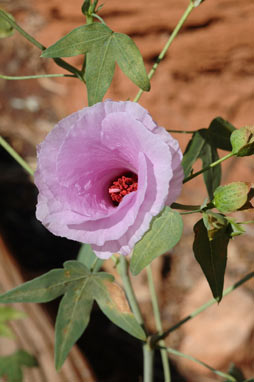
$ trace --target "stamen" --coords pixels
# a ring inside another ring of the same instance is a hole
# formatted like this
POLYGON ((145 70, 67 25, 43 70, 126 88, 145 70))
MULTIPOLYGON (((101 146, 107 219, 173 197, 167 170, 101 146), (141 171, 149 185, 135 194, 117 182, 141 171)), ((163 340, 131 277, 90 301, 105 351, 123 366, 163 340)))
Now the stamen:
POLYGON ((128 172, 119 177, 114 180, 108 190, 109 193, 114 205, 119 205, 119 204, 122 200, 124 196, 134 191, 137 191, 138 187, 138 179, 137 175, 131 172, 128 172))
POLYGON ((109 191, 110 195, 112 193, 117 193, 121 191, 120 188, 110 188, 109 191))

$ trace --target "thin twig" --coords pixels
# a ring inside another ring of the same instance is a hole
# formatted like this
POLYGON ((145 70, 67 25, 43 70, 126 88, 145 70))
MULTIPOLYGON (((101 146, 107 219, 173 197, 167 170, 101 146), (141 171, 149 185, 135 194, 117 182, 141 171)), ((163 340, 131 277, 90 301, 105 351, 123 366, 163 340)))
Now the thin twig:
MULTIPOLYGON (((214 299, 214 298, 209 301, 194 311, 176 324, 172 326, 163 333, 161 335, 155 336, 154 341, 152 342, 157 342, 162 339, 166 338, 169 334, 177 329, 184 324, 204 311, 208 308, 216 303, 218 303, 217 299, 214 299)), ((252 271, 243 278, 228 288, 223 292, 223 297, 227 296, 229 294, 243 284, 248 281, 252 278, 254 278, 254 271, 252 271)))
MULTIPOLYGON (((150 71, 148 75, 148 77, 150 80, 153 76, 159 64, 165 56, 170 46, 180 30, 186 20, 194 8, 195 7, 193 3, 191 1, 172 33, 157 59, 155 63, 150 71)), ((134 102, 138 102, 143 93, 143 89, 140 89, 137 94, 133 101, 134 102)))

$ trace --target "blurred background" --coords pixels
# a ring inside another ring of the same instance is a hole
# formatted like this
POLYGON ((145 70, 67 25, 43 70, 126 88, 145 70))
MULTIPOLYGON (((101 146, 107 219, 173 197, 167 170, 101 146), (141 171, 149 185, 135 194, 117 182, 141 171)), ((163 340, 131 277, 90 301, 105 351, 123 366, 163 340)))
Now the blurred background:
MULTIPOLYGON (((159 67, 151 82, 151 92, 142 95, 140 104, 147 108, 156 122, 167 129, 188 130, 207 128, 213 118, 220 116, 229 121, 237 128, 254 123, 254 0, 206 0, 201 6, 194 10, 159 67)), ((44 79, 39 80, 9 81, 0 79, 0 133, 35 170, 36 164, 36 145, 40 143, 58 120, 87 105, 86 87, 76 79, 44 79)), ((10 253, 19 262, 24 280, 57 266, 61 266, 64 260, 75 258, 80 244, 54 237, 46 231, 34 217, 34 212, 37 194, 34 185, 9 155, 0 150, 0 234, 5 245, 10 253)), ((166 344, 201 359, 216 368, 226 371, 231 361, 242 368, 247 378, 254 374, 254 282, 250 281, 222 301, 219 306, 214 306, 170 335, 166 344)), ((172 252, 154 261, 153 269, 161 307, 163 326, 167 328, 211 298, 211 294, 192 252, 193 226, 200 216, 188 215, 184 219, 184 236, 172 252)), ((115 0, 105 0, 100 14, 112 30, 127 34, 134 39, 144 58, 146 67, 149 71, 188 4, 188 0, 131 0, 127 2, 115 0)), ((139 345, 105 319, 95 306, 91 323, 80 344, 98 382, 138 382, 142 373, 142 354, 139 345)), ((82 0, 35 0, 0 0, 0 7, 11 13, 19 24, 45 46, 51 45, 74 28, 83 24, 85 19, 81 12, 82 0)), ((0 40, 0 74, 15 76, 65 72, 49 59, 40 59, 40 51, 16 32, 12 37, 0 40)), ((226 286, 231 285, 253 269, 254 257, 252 241, 254 236, 253 226, 247 225, 247 234, 231 241, 225 282, 226 286)), ((254 168, 253 157, 238 159, 231 159, 223 165, 223 175, 222 184, 237 180, 253 182, 254 168)), ((217 380, 202 367, 181 359, 173 359, 176 370, 172 382, 207 382, 217 380)), ((134 99, 138 89, 116 67, 114 79, 106 97, 116 100, 134 99)), ((198 177, 184 186, 179 202, 191 204, 202 204, 207 195, 202 179, 198 177)), ((149 328, 155 330, 148 290, 146 286, 146 275, 132 279, 149 328)), ((184 151, 190 135, 174 134, 184 151)), ((163 381, 159 356, 156 366, 155 382, 163 381)), ((79 56, 65 60, 81 68, 83 58, 79 56)), ((239 220, 253 219, 253 212, 242 212, 238 214, 239 220)), ((49 305, 48 314, 54 319, 56 305, 49 305)), ((113 272, 111 261, 107 261, 104 269, 113 272)), ((80 379, 66 382, 82 382, 87 379, 80 379)))

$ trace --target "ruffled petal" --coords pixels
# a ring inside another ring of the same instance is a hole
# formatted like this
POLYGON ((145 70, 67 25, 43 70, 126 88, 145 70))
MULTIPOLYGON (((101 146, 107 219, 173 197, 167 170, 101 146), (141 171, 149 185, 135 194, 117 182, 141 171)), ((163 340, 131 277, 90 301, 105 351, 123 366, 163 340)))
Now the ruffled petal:
POLYGON ((77 112, 59 122, 38 149, 38 165, 35 175, 35 180, 39 193, 36 216, 54 234, 82 242, 91 244, 98 257, 106 258, 116 251, 125 255, 130 253, 136 243, 149 228, 152 218, 160 212, 166 204, 171 204, 180 193, 183 177, 183 171, 181 165, 182 155, 177 142, 162 128, 157 126, 147 111, 136 103, 128 102, 114 102, 109 100, 77 112), (117 207, 113 205, 108 190, 113 180, 125 172, 131 172, 138 175, 138 189, 125 196, 117 207))

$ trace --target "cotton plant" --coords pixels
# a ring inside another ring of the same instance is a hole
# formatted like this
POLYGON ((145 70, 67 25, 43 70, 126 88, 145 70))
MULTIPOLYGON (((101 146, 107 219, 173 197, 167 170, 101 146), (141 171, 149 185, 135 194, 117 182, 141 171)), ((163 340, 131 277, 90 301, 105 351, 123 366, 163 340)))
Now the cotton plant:
POLYGON ((61 368, 71 348, 87 328, 94 300, 112 322, 139 340, 143 347, 144 361, 143 382, 153 382, 153 357, 155 349, 160 349, 165 381, 171 382, 169 354, 191 359, 207 368, 225 381, 254 381, 245 378, 239 370, 232 368, 227 372, 217 370, 201 361, 166 346, 164 339, 172 332, 247 281, 254 277, 253 271, 228 289, 223 289, 227 260, 227 247, 231 238, 245 233, 244 226, 254 221, 240 222, 229 214, 235 211, 252 208, 253 183, 241 181, 221 185, 221 163, 232 157, 250 156, 254 154, 254 127, 250 126, 237 129, 230 123, 219 117, 213 119, 208 127, 191 132, 191 137, 183 155, 177 141, 170 133, 186 133, 182 131, 168 131, 155 122, 149 112, 138 103, 144 91, 150 91, 150 81, 173 41, 187 18, 203 1, 191 0, 148 75, 142 57, 134 41, 128 36, 119 32, 112 31, 99 14, 102 5, 98 6, 98 0, 85 0, 81 9, 86 18, 86 24, 79 26, 47 49, 18 25, 10 14, 0 9, 1 37, 6 37, 16 30, 40 50, 42 57, 52 59, 67 72, 60 74, 48 74, 19 77, 12 77, 2 74, 0 78, 12 80, 26 80, 43 77, 71 77, 79 79, 86 86, 88 105, 58 122, 37 149, 37 167, 35 173, 1 136, 0 143, 34 179, 39 192, 36 213, 37 218, 53 234, 83 243, 77 261, 66 261, 61 269, 54 269, 1 295, 0 303, 29 302, 43 303, 62 296, 55 324, 55 364, 57 371, 61 368), (194 229, 193 252, 209 284, 213 297, 210 301, 171 327, 163 328, 160 315, 151 266, 152 261, 173 248, 181 239, 183 231, 183 215, 193 213, 198 216, 194 229), (135 276, 146 269, 156 325, 156 333, 150 333, 142 315, 130 277, 130 272, 135 276), (103 99, 112 81, 116 64, 139 88, 134 101, 103 99), (208 196, 202 205, 180 204, 176 202, 184 185, 202 173, 208 196), (122 286, 116 283, 113 275, 103 271, 104 260, 113 262, 122 280, 122 286), (77 68, 66 62, 63 58, 84 55, 82 68, 77 68), (194 173, 193 165, 200 158, 202 162, 202 169, 194 173), (217 149, 229 152, 220 159, 217 149))

